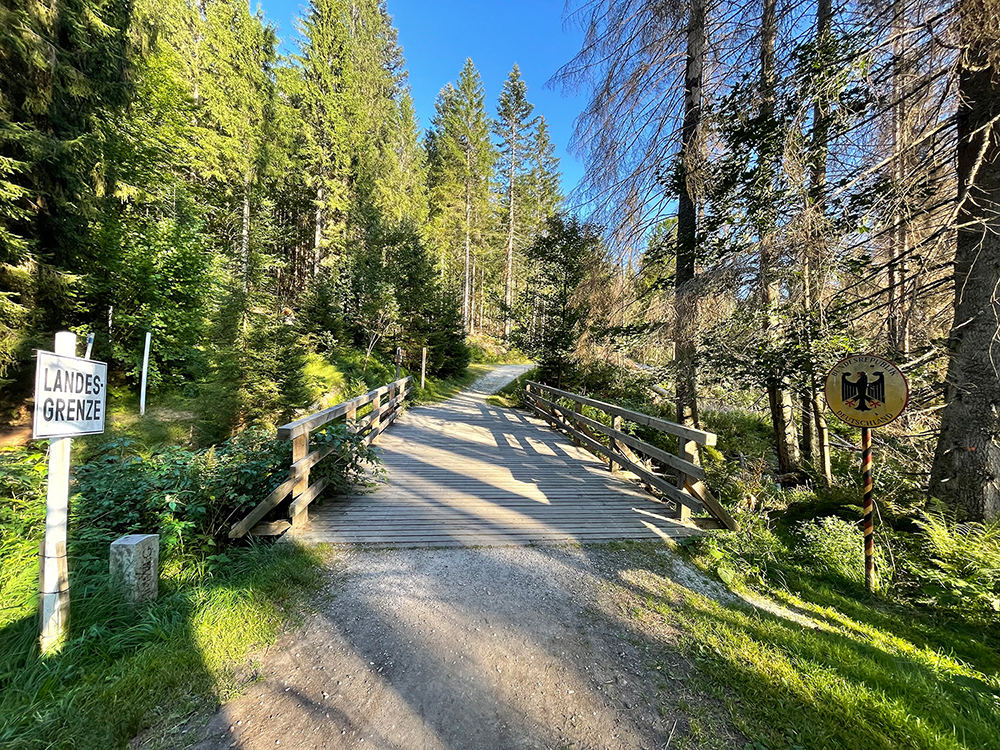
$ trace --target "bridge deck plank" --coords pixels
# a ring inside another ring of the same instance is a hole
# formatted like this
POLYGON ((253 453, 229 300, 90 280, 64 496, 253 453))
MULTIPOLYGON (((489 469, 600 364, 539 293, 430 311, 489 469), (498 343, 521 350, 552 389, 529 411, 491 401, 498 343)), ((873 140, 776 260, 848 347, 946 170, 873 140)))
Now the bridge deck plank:
POLYGON ((364 544, 383 546, 475 546, 646 539, 683 538, 699 532, 678 520, 675 508, 657 501, 633 482, 609 473, 604 463, 531 415, 486 404, 486 392, 473 388, 444 403, 417 407, 403 414, 381 438, 378 448, 385 474, 374 491, 347 497, 329 497, 322 505, 312 505, 309 525, 292 533, 305 543, 364 544))

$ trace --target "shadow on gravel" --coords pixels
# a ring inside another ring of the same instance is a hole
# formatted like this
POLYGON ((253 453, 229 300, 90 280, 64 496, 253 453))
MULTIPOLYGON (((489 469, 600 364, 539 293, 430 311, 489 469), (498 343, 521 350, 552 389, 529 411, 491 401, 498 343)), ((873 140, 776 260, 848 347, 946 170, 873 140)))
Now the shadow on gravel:
POLYGON ((660 748, 685 739, 688 747, 743 747, 743 740, 727 727, 717 700, 693 693, 683 682, 690 669, 676 649, 677 632, 668 627, 650 627, 628 620, 629 609, 637 599, 620 587, 619 550, 601 548, 494 548, 350 553, 335 601, 291 638, 269 664, 269 676, 249 695, 227 705, 209 725, 196 749, 273 747, 277 743, 298 748, 349 747, 508 750, 512 748, 660 748))

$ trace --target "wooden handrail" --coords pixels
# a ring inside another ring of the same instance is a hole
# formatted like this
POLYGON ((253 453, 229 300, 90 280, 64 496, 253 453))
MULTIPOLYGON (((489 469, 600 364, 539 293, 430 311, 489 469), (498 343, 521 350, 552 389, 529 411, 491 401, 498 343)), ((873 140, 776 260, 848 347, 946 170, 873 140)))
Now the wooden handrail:
POLYGON ((401 388, 412 381, 412 376, 407 376, 351 399, 306 416, 277 428, 277 438, 283 440, 292 440, 302 434, 318 428, 339 417, 344 416, 352 409, 356 410, 374 401, 377 397, 388 394, 390 389, 401 388))
POLYGON ((270 535, 280 534, 292 527, 304 524, 308 518, 307 509, 309 504, 319 496, 325 486, 325 479, 309 484, 310 469, 332 453, 335 446, 329 445, 309 451, 310 433, 339 418, 346 418, 350 433, 361 436, 363 445, 371 445, 400 413, 405 400, 412 392, 412 376, 399 379, 361 395, 301 418, 278 428, 277 439, 292 441, 292 462, 289 469, 289 477, 243 519, 231 527, 229 538, 241 538, 247 534, 270 535), (292 498, 289 508, 289 522, 260 523, 264 516, 288 497, 292 498), (361 420, 357 420, 357 411, 370 403, 373 407, 361 420), (382 396, 389 396, 383 404, 382 396))
POLYGON ((716 446, 717 436, 713 433, 691 428, 638 412, 627 409, 608 403, 532 381, 527 381, 526 386, 533 386, 537 388, 574 401, 581 404, 588 405, 614 416, 619 416, 629 421, 675 435, 708 446, 716 446))
POLYGON ((527 381, 525 388, 528 406, 552 426, 569 434, 577 445, 581 445, 607 461, 612 472, 620 466, 638 477, 646 484, 677 503, 682 520, 690 520, 690 513, 706 510, 725 527, 734 530, 738 527, 734 519, 710 492, 703 482, 705 470, 695 462, 697 455, 694 443, 714 446, 718 437, 713 433, 686 427, 672 422, 532 381, 527 381), (620 429, 622 419, 679 436, 681 455, 675 456, 620 429), (676 485, 653 469, 652 464, 633 453, 627 446, 673 469, 677 474, 676 485), (581 405, 588 405, 613 417, 613 427, 581 414, 581 405), (575 407, 570 409, 557 402, 561 398, 574 402, 575 407), (609 438, 610 446, 600 442, 598 432, 609 438), (544 398, 543 393, 550 394, 552 398, 544 398))

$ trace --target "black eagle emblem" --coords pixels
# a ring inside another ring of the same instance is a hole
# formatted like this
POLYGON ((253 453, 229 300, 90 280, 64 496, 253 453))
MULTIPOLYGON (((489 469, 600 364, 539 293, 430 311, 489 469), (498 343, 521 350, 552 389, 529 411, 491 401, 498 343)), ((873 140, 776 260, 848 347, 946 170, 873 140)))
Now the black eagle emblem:
POLYGON ((884 373, 880 372, 871 373, 876 377, 870 380, 868 374, 864 372, 858 372, 855 381, 849 380, 847 374, 842 375, 842 398, 845 405, 860 411, 868 411, 878 407, 884 402, 885 394, 885 378, 884 373))

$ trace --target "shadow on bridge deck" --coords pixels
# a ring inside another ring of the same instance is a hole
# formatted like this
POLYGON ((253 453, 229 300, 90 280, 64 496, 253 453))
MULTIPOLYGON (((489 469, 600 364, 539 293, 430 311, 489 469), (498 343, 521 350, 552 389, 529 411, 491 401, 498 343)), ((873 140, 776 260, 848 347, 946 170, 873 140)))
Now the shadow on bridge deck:
POLYGON ((308 543, 370 544, 384 546, 475 546, 644 539, 683 538, 700 532, 674 519, 674 509, 656 501, 636 484, 611 474, 601 461, 540 421, 519 411, 492 406, 485 401, 487 392, 473 388, 441 404, 417 407, 402 415, 380 439, 379 449, 387 476, 374 492, 328 499, 323 505, 310 508, 310 524, 295 533, 295 539, 308 543))

